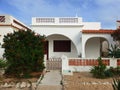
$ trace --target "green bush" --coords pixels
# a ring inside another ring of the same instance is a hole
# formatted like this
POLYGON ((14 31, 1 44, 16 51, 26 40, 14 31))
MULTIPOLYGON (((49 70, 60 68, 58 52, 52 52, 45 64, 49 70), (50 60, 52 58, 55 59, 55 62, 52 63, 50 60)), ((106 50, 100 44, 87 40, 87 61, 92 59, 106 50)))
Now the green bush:
POLYGON ((99 57, 98 60, 98 65, 97 66, 93 66, 90 72, 92 73, 94 77, 99 78, 105 78, 106 77, 105 74, 106 66, 107 65, 103 64, 101 57, 99 57))
POLYGON ((116 67, 116 68, 111 67, 109 68, 105 71, 106 77, 107 77, 120 76, 120 67, 116 67))
POLYGON ((18 30, 20 31, 15 31, 12 33, 8 33, 6 36, 5 35, 3 40, 4 42, 2 46, 5 50, 3 57, 5 57, 8 61, 9 66, 8 67, 6 71, 5 70, 5 74, 12 75, 19 77, 21 77, 21 75, 27 75, 34 71, 42 71, 44 68, 43 60, 44 56, 44 47, 45 37, 38 34, 36 35, 34 31, 28 30, 24 31, 26 30, 18 30))
POLYGON ((108 77, 113 77, 114 75, 114 71, 113 73, 114 70, 113 69, 115 68, 111 67, 109 68, 105 71, 105 76, 108 77))
POLYGON ((8 64, 7 65, 7 60, 1 59, 0 60, 0 68, 6 68, 8 64))

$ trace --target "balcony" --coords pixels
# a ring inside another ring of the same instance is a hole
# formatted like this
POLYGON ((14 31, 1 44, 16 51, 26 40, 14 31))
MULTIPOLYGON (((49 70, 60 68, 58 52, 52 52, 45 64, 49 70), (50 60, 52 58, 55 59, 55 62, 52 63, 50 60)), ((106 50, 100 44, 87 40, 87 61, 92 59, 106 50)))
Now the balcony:
POLYGON ((82 18, 78 17, 59 17, 61 18, 57 17, 53 18, 55 17, 33 17, 32 20, 32 25, 81 25, 82 23, 82 18))

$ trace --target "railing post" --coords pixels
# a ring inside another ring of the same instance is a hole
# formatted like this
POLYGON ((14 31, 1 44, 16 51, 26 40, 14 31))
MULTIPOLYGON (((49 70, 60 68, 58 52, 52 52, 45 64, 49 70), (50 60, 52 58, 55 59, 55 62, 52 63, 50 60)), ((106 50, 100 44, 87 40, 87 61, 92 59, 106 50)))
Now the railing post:
POLYGON ((110 58, 110 67, 117 67, 117 58, 110 58))

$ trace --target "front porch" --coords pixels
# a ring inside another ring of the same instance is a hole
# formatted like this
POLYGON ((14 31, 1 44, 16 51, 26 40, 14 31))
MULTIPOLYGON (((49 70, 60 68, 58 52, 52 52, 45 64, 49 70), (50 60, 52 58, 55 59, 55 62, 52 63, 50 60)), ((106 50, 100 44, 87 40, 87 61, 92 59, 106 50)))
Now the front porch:
POLYGON ((66 55, 68 57, 78 57, 78 52, 75 45, 71 39, 66 36, 58 34, 53 34, 48 36, 47 37, 47 44, 46 48, 47 46, 46 50, 47 60, 51 59, 52 58, 59 58, 63 55, 66 55))
POLYGON ((111 44, 114 44, 113 39, 111 36, 111 33, 114 31, 112 30, 83 30, 82 33, 82 58, 95 58, 102 57, 106 58, 108 55, 108 50, 106 49, 111 48, 111 44))

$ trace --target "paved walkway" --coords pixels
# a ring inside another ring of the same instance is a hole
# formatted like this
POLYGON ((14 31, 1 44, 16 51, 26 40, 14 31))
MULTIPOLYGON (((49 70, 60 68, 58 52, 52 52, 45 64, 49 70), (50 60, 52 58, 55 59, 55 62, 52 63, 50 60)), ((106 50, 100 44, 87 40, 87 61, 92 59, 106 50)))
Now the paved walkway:
POLYGON ((42 81, 41 80, 41 84, 39 84, 38 89, 39 90, 62 90, 62 87, 60 83, 61 83, 62 77, 60 71, 56 70, 51 70, 51 71, 46 73, 42 81))

